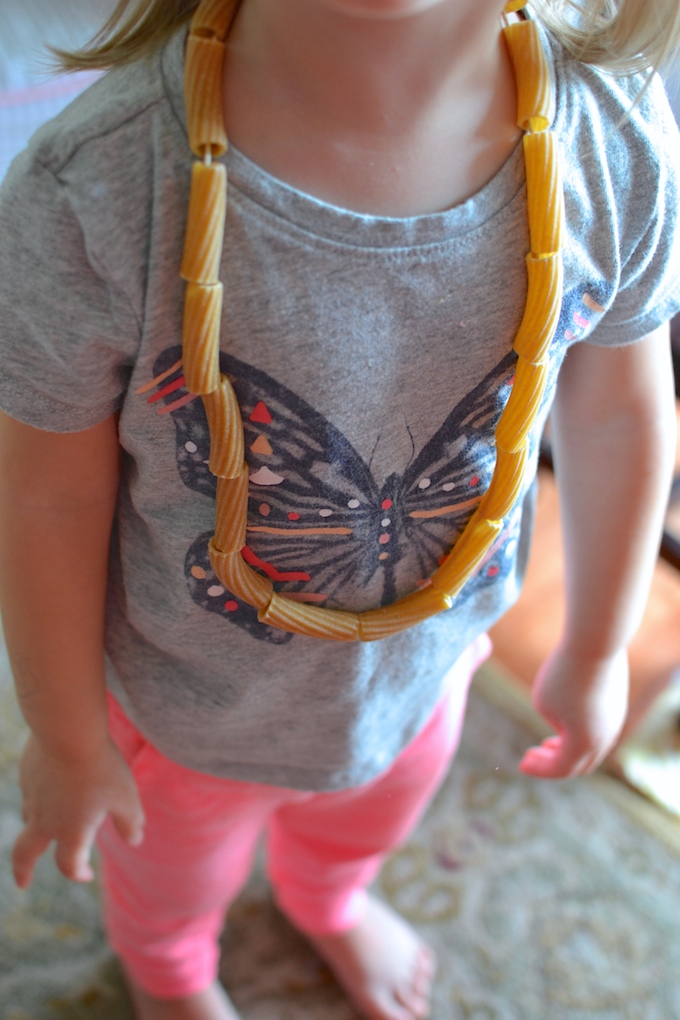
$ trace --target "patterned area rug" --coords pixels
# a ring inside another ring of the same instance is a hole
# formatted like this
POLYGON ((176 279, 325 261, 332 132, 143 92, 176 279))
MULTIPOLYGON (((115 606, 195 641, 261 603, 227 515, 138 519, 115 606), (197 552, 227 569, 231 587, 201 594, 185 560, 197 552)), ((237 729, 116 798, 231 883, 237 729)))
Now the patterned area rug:
MULTIPOLYGON (((680 938, 677 921, 680 911, 680 827, 612 779, 601 776, 573 783, 543 784, 519 776, 515 765, 533 736, 531 715, 493 667, 486 667, 475 681, 461 750, 448 779, 415 837, 386 867, 376 889, 414 923, 438 950, 440 965, 433 1020, 672 1020, 680 1018, 680 938)), ((48 859, 41 861, 33 889, 23 893, 13 887, 9 871, 9 847, 19 828, 16 761, 23 730, 6 681, 0 689, 0 1017, 4 1020, 133 1020, 116 964, 106 949, 100 929, 96 888, 68 885, 48 859)), ((357 1017, 322 963, 273 907, 260 870, 234 907, 224 942, 222 976, 245 1020, 351 1020, 357 1017)))

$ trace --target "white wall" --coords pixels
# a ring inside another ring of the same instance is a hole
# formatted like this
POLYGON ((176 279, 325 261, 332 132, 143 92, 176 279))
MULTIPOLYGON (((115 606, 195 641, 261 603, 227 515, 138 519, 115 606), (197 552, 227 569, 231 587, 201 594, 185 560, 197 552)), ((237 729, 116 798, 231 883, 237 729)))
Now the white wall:
POLYGON ((77 46, 87 41, 112 7, 112 0, 0 0, 0 89, 17 88, 45 81, 45 77, 40 65, 45 56, 44 43, 49 42, 58 46, 77 46))
POLYGON ((93 78, 93 74, 55 77, 45 69, 49 57, 45 44, 74 48, 86 42, 103 22, 115 0, 0 0, 0 181, 15 154, 24 148, 32 134, 42 123, 58 114, 93 78))
POLYGON ((669 99, 677 121, 680 126, 680 67, 665 75, 664 78, 669 99))

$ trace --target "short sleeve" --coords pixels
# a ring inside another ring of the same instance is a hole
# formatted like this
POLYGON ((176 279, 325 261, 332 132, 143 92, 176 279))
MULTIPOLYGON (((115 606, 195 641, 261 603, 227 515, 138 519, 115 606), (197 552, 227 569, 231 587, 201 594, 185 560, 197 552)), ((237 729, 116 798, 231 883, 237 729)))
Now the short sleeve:
POLYGON ((119 407, 139 341, 139 322, 125 293, 107 274, 89 243, 70 201, 68 191, 55 174, 30 155, 30 148, 14 161, 0 191, 0 406, 8 415, 35 427, 56 432, 79 431, 96 425, 119 407))
MULTIPOLYGON (((637 109, 633 111, 630 133, 636 138, 629 148, 619 174, 619 188, 615 164, 613 170, 614 215, 617 221, 619 244, 619 280, 613 303, 590 339, 595 344, 620 345, 640 339, 673 317, 680 309, 680 137, 660 80, 656 76, 637 109)), ((626 123, 614 126, 614 130, 626 131, 626 123)))

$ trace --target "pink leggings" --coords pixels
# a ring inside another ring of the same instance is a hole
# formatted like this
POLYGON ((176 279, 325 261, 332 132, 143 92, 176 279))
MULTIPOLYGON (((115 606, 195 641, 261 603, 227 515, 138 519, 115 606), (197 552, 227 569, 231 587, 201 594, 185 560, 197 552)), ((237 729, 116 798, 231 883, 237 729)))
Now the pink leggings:
POLYGON ((387 771, 361 787, 323 794, 220 779, 176 765, 150 745, 111 698, 110 719, 111 734, 134 772, 146 814, 145 841, 136 849, 123 842, 108 819, 100 831, 105 924, 112 948, 119 955, 132 979, 150 994, 161 998, 186 997, 214 982, 219 958, 218 940, 227 908, 247 879, 260 835, 267 830, 269 875, 279 905, 298 928, 312 935, 339 932, 359 922, 366 904, 366 886, 374 879, 386 855, 409 837, 443 778, 458 742, 470 677, 491 648, 485 635, 467 649, 449 675, 446 692, 427 724, 387 771))

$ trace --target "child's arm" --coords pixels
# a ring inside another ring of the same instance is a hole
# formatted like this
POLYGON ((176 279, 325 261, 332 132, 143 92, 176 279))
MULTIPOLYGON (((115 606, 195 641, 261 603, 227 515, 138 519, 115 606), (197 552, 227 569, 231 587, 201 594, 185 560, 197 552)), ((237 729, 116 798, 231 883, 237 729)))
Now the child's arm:
POLYGON ((13 861, 16 880, 21 887, 29 884, 37 857, 56 839, 56 863, 67 877, 82 881, 90 878, 89 851, 99 826, 109 812, 124 838, 139 840, 143 818, 132 776, 108 736, 104 678, 103 624, 110 530, 117 496, 119 449, 116 421, 113 417, 85 432, 59 435, 35 429, 0 414, 0 598, 3 623, 21 707, 32 732, 21 762, 24 828, 15 845, 13 861))
POLYGON ((521 771, 544 778, 559 778, 587 773, 598 765, 614 744, 625 719, 628 691, 626 646, 640 623, 652 577, 673 467, 675 447, 675 413, 672 366, 667 326, 632 345, 610 349, 580 343, 571 350, 561 371, 553 414, 553 446, 562 513, 566 572, 566 618, 562 642, 540 670, 534 685, 534 704, 558 734, 527 752, 521 764, 521 771))

